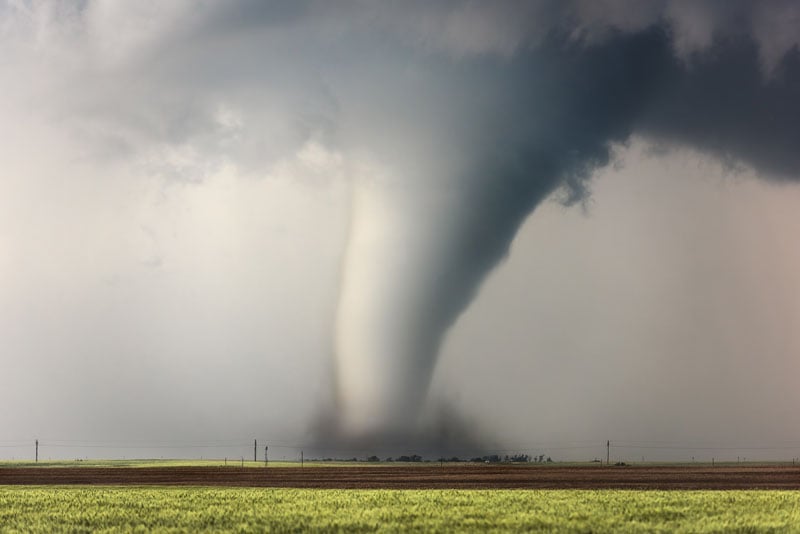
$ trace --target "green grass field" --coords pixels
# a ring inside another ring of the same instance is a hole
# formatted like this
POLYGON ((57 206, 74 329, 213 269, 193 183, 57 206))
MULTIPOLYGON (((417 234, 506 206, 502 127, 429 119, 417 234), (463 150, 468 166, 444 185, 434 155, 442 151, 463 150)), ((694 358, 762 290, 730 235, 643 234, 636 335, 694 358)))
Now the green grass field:
POLYGON ((207 530, 234 532, 261 531, 288 532, 329 531, 371 532, 375 531, 450 532, 457 531, 540 532, 800 532, 800 491, 729 491, 523 490, 323 490, 224 488, 63 487, 4 487, 0 487, 0 532, 193 532, 207 530))

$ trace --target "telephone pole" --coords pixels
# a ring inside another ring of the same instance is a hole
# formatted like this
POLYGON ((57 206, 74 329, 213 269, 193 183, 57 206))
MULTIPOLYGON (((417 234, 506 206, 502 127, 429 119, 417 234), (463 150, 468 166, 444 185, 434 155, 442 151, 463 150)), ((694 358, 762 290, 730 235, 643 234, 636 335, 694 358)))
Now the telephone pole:
POLYGON ((610 465, 610 440, 607 440, 607 466, 610 465))
POLYGON ((268 446, 265 445, 265 467, 269 466, 268 465, 268 446))
POLYGON ((257 462, 257 439, 254 439, 254 462, 257 462))
POLYGON ((35 462, 39 463, 38 462, 38 453, 39 443, 37 438, 35 441, 35 462))

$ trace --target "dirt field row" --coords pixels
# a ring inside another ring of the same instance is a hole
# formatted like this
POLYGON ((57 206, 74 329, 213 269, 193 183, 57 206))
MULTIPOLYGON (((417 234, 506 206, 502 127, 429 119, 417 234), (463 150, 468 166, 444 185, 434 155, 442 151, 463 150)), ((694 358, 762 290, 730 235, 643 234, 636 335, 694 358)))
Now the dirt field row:
POLYGON ((233 467, 85 468, 0 468, 0 485, 183 485, 317 488, 390 488, 402 489, 425 488, 465 488, 642 489, 800 489, 800 467, 752 466, 697 467, 689 466, 660 467, 638 466, 614 467, 539 467, 504 465, 444 465, 446 466, 370 467, 241 468, 233 467))

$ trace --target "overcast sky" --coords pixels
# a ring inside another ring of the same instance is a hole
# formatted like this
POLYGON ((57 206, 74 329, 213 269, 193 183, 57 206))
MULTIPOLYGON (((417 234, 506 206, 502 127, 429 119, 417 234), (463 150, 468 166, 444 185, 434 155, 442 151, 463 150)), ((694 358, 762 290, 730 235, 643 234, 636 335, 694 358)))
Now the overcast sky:
POLYGON ((800 253, 795 237, 800 229, 800 54, 800 16, 795 2, 545 2, 362 4, 358 2, 3 2, 0 9, 0 458, 31 456, 33 439, 41 439, 43 458, 248 455, 254 437, 289 459, 320 444, 319 418, 345 409, 344 422, 358 428, 398 408, 436 426, 449 414, 495 450, 548 454, 555 459, 588 459, 603 456, 609 439, 619 459, 799 458, 800 253), (414 392, 382 395, 349 383, 384 384, 360 357, 381 352, 387 387, 414 392), (375 399, 376 413, 360 411, 360 399, 375 399), (422 354, 409 371, 395 363, 422 354), (353 361, 360 372, 342 378, 353 361))

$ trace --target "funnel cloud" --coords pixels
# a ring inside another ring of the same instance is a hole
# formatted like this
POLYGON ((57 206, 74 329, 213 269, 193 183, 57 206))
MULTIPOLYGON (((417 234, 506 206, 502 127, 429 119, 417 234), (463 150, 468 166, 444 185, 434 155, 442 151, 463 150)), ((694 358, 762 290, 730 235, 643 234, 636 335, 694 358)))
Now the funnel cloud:
MULTIPOLYGON (((745 164, 774 179, 795 179, 800 165, 797 148, 800 137, 797 76, 800 72, 797 49, 788 50, 770 78, 764 74, 756 43, 746 36, 717 36, 707 48, 684 60, 676 55, 673 29, 668 25, 655 25, 633 33, 612 30, 596 43, 573 38, 556 28, 535 47, 506 58, 462 60, 449 69, 447 80, 439 80, 440 64, 425 75, 425 91, 459 80, 441 91, 455 96, 443 123, 429 124, 427 117, 415 117, 407 129, 418 128, 434 147, 446 146, 444 166, 426 145, 392 162, 390 178, 355 183, 349 244, 345 256, 337 326, 338 399, 344 431, 367 434, 412 427, 422 405, 444 334, 472 299, 484 278, 506 255, 520 225, 541 200, 557 190, 568 205, 585 200, 593 170, 609 164, 613 145, 626 143, 636 133, 663 145, 689 146, 735 164, 745 164), (420 171, 418 155, 436 162, 420 171)), ((411 102, 424 101, 425 95, 407 94, 411 102)), ((389 117, 376 123, 397 124, 389 117)))

